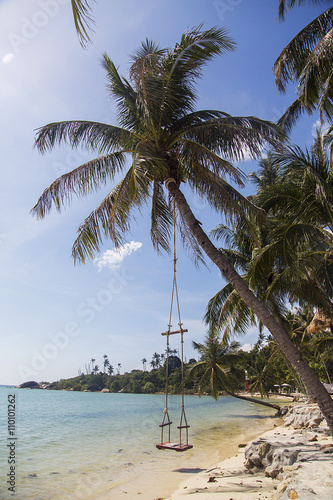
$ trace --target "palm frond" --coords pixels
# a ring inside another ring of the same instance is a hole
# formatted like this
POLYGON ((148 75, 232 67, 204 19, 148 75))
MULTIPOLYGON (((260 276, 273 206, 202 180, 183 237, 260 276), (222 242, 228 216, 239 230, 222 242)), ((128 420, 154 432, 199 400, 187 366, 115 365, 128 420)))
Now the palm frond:
POLYGON ((321 14, 296 35, 288 45, 283 50, 274 64, 275 80, 280 91, 285 92, 287 83, 296 82, 298 98, 291 106, 286 116, 289 129, 300 113, 299 105, 304 108, 310 115, 319 106, 321 121, 324 117, 333 118, 333 86, 331 62, 333 51, 333 7, 329 7, 326 11, 321 14))
POLYGON ((265 147, 269 145, 276 148, 280 148, 281 142, 286 139, 286 135, 279 126, 270 122, 253 117, 237 117, 224 114, 220 117, 197 124, 188 127, 183 133, 187 138, 201 144, 215 153, 232 161, 242 161, 248 156, 255 159, 260 157, 265 147))
POLYGON ((140 168, 136 168, 133 164, 123 179, 104 199, 101 203, 85 220, 78 230, 78 235, 73 245, 72 254, 75 263, 84 263, 87 258, 93 258, 98 251, 99 253, 101 243, 104 237, 110 238, 117 248, 125 241, 124 236, 129 229, 129 222, 132 216, 131 212, 134 207, 138 207, 146 202, 149 193, 148 191, 149 181, 145 175, 145 171, 140 171, 140 168))
POLYGON ((56 144, 69 144, 72 148, 82 147, 91 150, 96 150, 102 153, 109 153, 120 147, 131 149, 134 138, 133 134, 129 131, 123 128, 96 122, 84 121, 62 121, 64 122, 51 123, 41 128, 37 129, 35 143, 35 147, 43 154, 47 151, 52 150, 56 144))
POLYGON ((80 43, 84 49, 86 45, 90 40, 89 33, 92 29, 92 26, 94 23, 91 13, 92 9, 92 5, 96 0, 71 0, 71 3, 74 20, 75 27, 77 32, 79 36, 80 43))
POLYGON ((106 185, 108 182, 113 180, 115 175, 123 168, 125 159, 123 152, 117 152, 105 156, 99 157, 83 164, 70 172, 63 175, 54 181, 43 193, 36 204, 30 212, 39 218, 43 218, 46 214, 50 212, 53 205, 59 212, 64 205, 69 204, 73 196, 82 197, 99 189, 101 185, 106 185))
POLYGON ((244 335, 250 326, 252 326, 256 324, 254 317, 250 310, 233 289, 231 285, 229 284, 222 289, 209 301, 204 319, 212 332, 218 333, 222 332, 222 337, 225 342, 229 342, 231 337, 235 335, 244 335))
POLYGON ((292 9, 295 5, 301 6, 307 3, 310 5, 318 5, 329 2, 331 0, 279 0, 278 11, 279 18, 283 20, 287 11, 292 9))
POLYGON ((170 207, 165 198, 163 188, 159 182, 154 181, 154 184, 152 198, 151 221, 151 237, 154 248, 158 251, 162 249, 170 253, 170 241, 173 219, 170 207))
POLYGON ((181 240, 183 248, 187 251, 196 266, 198 266, 201 262, 201 264, 205 265, 205 262, 202 250, 196 239, 193 235, 184 218, 181 212, 178 212, 177 226, 180 232, 181 240))
POLYGON ((138 131, 140 123, 137 114, 137 107, 136 103, 137 97, 137 93, 126 79, 120 76, 115 65, 106 53, 103 54, 102 65, 106 72, 107 82, 107 88, 112 98, 114 98, 117 104, 118 117, 120 125, 126 129, 138 131))

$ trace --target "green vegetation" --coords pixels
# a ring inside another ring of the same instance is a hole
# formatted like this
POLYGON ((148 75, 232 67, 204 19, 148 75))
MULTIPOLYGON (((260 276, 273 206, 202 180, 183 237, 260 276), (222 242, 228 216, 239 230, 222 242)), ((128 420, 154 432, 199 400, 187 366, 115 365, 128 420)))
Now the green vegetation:
MULTIPOLYGON (((331 168, 326 191, 314 178, 312 171, 306 180, 307 169, 296 163, 297 169, 293 168, 293 157, 299 153, 295 149, 284 150, 278 161, 286 136, 278 125, 253 117, 235 117, 218 110, 195 110, 197 82, 206 63, 217 56, 234 49, 234 43, 223 29, 215 27, 205 31, 199 26, 183 33, 180 41, 173 48, 161 49, 154 41, 146 40, 133 56, 128 79, 120 76, 113 62, 105 53, 103 63, 108 81, 108 88, 118 107, 119 126, 83 121, 67 121, 48 124, 37 131, 36 146, 42 154, 59 144, 68 143, 74 148, 80 145, 99 154, 96 158, 61 176, 44 191, 33 209, 35 215, 42 218, 54 207, 59 210, 75 196, 82 197, 113 181, 120 171, 125 175, 81 225, 73 249, 74 261, 83 263, 99 252, 104 238, 110 238, 116 247, 124 243, 134 210, 151 203, 151 238, 155 249, 169 251, 173 201, 176 208, 177 224, 183 236, 185 245, 199 263, 205 253, 229 283, 212 303, 215 309, 209 312, 210 331, 215 335, 221 326, 219 309, 221 305, 237 331, 244 331, 246 326, 257 321, 272 334, 289 366, 321 409, 333 434, 333 402, 315 373, 321 364, 307 362, 293 340, 286 317, 287 300, 302 307, 308 305, 331 316, 331 234, 332 202, 330 198, 331 168), (271 193, 268 205, 265 193, 252 200, 242 197, 235 188, 243 185, 244 175, 231 162, 242 160, 247 155, 258 159, 266 145, 279 151, 270 157, 270 168, 278 165, 286 177, 278 179, 281 186, 292 190, 289 198, 269 211, 275 192, 271 193), (234 232, 237 252, 216 248, 195 217, 181 189, 184 184, 208 202, 232 227, 219 229, 234 232), (303 204, 305 219, 295 207, 293 191, 298 192, 305 182, 307 206, 303 204), (316 188, 311 196, 311 183, 314 179, 316 188), (126 159, 129 155, 131 162, 129 169, 126 159)), ((310 113, 319 108, 322 118, 332 119, 331 36, 325 36, 331 28, 331 18, 329 10, 294 40, 276 64, 276 81, 282 91, 289 81, 298 83, 299 95, 282 121, 287 131, 304 110, 310 113)), ((71 1, 82 44, 88 40, 91 1, 71 1)), ((258 357, 251 368, 256 375, 255 387, 263 394, 272 380, 263 358, 258 357)), ((279 7, 281 16, 298 2, 280 0, 279 7)), ((145 381, 144 391, 157 390, 158 382, 145 381)), ((155 356, 153 371, 158 372, 161 359, 155 356)), ((216 382, 222 382, 221 370, 216 382)), ((97 364, 92 370, 97 377, 97 364)))
MULTIPOLYGON (((303 392, 303 387, 300 380, 295 371, 290 369, 275 340, 270 336, 266 339, 260 334, 258 341, 249 352, 243 351, 235 341, 229 345, 219 339, 218 334, 208 334, 203 344, 194 344, 200 355, 198 362, 193 358, 184 364, 184 386, 186 394, 209 394, 217 399, 220 394, 230 394, 236 396, 245 389, 245 376, 246 372, 251 385, 251 392, 266 397, 273 393, 279 392, 284 384, 288 384, 288 390, 293 392, 297 389, 303 392)), ((111 392, 136 393, 156 393, 165 392, 166 377, 165 368, 165 361, 156 367, 155 362, 157 353, 153 353, 151 364, 152 370, 133 370, 129 373, 119 374, 96 373, 84 374, 68 379, 62 379, 48 385, 53 390, 71 390, 78 391, 107 389, 111 392)), ((332 335, 324 332, 311 336, 307 335, 302 340, 303 332, 299 329, 293 338, 298 345, 303 356, 321 380, 330 384, 333 374, 333 340, 332 335)), ((169 354, 169 393, 174 394, 181 394, 181 361, 177 355, 169 354)), ((301 312, 297 311, 289 320, 295 324, 301 312)))

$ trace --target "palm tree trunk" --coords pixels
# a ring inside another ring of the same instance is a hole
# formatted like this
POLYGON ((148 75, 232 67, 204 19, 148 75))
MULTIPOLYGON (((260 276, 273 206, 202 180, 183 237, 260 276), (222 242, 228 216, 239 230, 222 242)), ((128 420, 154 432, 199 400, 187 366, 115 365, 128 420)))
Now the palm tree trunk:
POLYGON ((200 222, 196 219, 179 187, 174 179, 167 179, 165 185, 176 202, 177 206, 193 235, 202 249, 210 259, 219 269, 223 277, 227 279, 242 299, 247 305, 257 316, 262 323, 270 332, 277 342, 280 348, 302 380, 308 393, 318 405, 329 427, 333 437, 333 401, 323 385, 315 374, 304 360, 297 348, 293 343, 284 327, 278 322, 250 290, 247 285, 233 267, 213 244, 201 227, 200 222))
POLYGON ((242 396, 229 391, 224 386, 224 391, 229 395, 238 399, 239 399, 251 402, 272 408, 276 410, 277 410, 277 412, 275 416, 280 416, 281 412, 281 408, 278 404, 271 403, 254 398, 246 396, 242 396))

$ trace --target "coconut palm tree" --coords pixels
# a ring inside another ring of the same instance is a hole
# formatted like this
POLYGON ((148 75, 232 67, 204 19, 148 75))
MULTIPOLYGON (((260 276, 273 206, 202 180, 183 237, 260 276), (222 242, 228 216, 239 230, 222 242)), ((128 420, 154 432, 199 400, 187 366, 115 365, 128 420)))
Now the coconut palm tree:
POLYGON ((199 351, 201 357, 199 361, 190 367, 188 373, 191 378, 198 377, 200 378, 198 387, 199 395, 208 389, 212 397, 217 400, 219 395, 219 391, 223 391, 236 398, 270 407, 280 411, 280 406, 253 398, 246 396, 242 396, 234 392, 240 372, 234 367, 239 359, 239 344, 236 342, 228 343, 220 340, 219 335, 212 331, 209 331, 204 344, 193 342, 194 348, 199 351))
POLYGON ((154 362, 153 366, 152 364, 151 364, 153 367, 158 368, 161 366, 161 355, 156 352, 153 355, 152 359, 154 362))
MULTIPOLYGON (((257 194, 250 199, 267 212, 267 223, 256 227, 256 233, 252 230, 253 222, 250 218, 245 218, 235 226, 232 230, 221 224, 212 233, 217 237, 223 240, 228 248, 222 249, 229 261, 242 272, 243 278, 260 299, 269 304, 269 308, 277 318, 285 318, 287 326, 290 322, 286 304, 291 303, 301 304, 311 309, 313 315, 316 309, 326 311, 326 320, 332 315, 333 276, 332 259, 333 239, 333 185, 330 156, 323 144, 323 138, 319 133, 310 151, 303 152, 299 147, 287 148, 282 152, 271 154, 261 162, 259 172, 251 176, 257 187, 257 194)), ((255 324, 255 319, 246 305, 231 286, 227 285, 210 301, 206 316, 207 320, 212 327, 225 323, 225 336, 233 332, 244 333, 249 326, 255 324)))
MULTIPOLYGON (((327 119, 332 122, 333 114, 333 79, 331 70, 333 53, 333 8, 331 6, 299 32, 283 50, 274 64, 275 80, 280 91, 285 92, 287 83, 295 83, 298 97, 289 107, 280 120, 289 131, 304 110, 310 114, 319 109, 321 120, 327 119)), ((279 15, 282 20, 287 10, 295 6, 309 3, 314 5, 323 3, 332 3, 325 0, 279 0, 279 15)))
POLYGON ((143 371, 145 371, 146 367, 147 359, 145 358, 144 357, 141 361, 143 365, 143 371))
POLYGON ((118 106, 119 126, 83 121, 68 121, 48 124, 37 131, 36 146, 41 153, 53 149, 55 145, 67 142, 73 147, 82 146, 99 153, 98 157, 61 176, 44 191, 32 211, 38 217, 44 217, 54 205, 59 211, 74 196, 82 197, 113 181, 116 175, 125 171, 123 179, 109 192, 97 208, 88 216, 80 227, 73 248, 74 262, 82 262, 99 252, 104 237, 109 237, 117 247, 124 242, 134 208, 141 208, 151 200, 151 239, 156 250, 169 250, 169 241, 173 226, 173 214, 175 209, 177 224, 185 244, 197 260, 203 260, 202 250, 230 283, 248 306, 278 341, 290 361, 300 373, 312 396, 318 401, 333 431, 333 402, 290 340, 286 331, 255 296, 225 257, 213 244, 192 212, 181 188, 185 183, 230 221, 246 211, 256 210, 227 180, 232 180, 238 187, 243 185, 243 173, 230 162, 243 159, 247 155, 257 158, 265 144, 279 145, 284 136, 276 125, 253 117, 234 117, 224 112, 214 110, 194 111, 196 99, 195 86, 205 64, 214 57, 234 48, 234 43, 220 27, 203 31, 200 26, 183 33, 179 44, 170 49, 162 49, 147 39, 133 57, 129 80, 121 77, 109 57, 104 54, 103 63, 107 74, 109 89, 118 106), (126 156, 130 155, 130 163, 126 163, 126 156))
POLYGON ((108 374, 111 376, 114 372, 114 368, 110 363, 108 366, 108 374))
POLYGON ((251 393, 259 392, 262 398, 265 396, 269 398, 269 392, 274 390, 274 385, 276 382, 274 371, 269 361, 258 354, 248 368, 249 378, 251 382, 251 393))
POLYGON ((109 359, 108 361, 108 357, 105 353, 105 355, 103 355, 103 359, 104 359, 103 363, 104 369, 104 374, 107 368, 110 364, 109 359))

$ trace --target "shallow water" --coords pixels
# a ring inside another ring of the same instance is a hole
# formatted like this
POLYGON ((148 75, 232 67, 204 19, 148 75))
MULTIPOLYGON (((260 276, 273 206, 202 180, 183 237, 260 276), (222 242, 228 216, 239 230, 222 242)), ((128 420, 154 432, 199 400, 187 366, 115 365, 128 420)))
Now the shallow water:
MULTIPOLYGON (((184 453, 157 450, 155 444, 160 442, 160 428, 165 402, 165 395, 114 394, 0 388, 0 498, 22 500, 112 499, 117 500, 123 495, 128 499, 137 498, 151 500, 166 492, 170 493, 187 472, 195 472, 225 458, 230 449, 252 432, 258 434, 271 427, 274 410, 228 397, 222 397, 217 402, 208 397, 186 396, 185 401, 187 418, 190 425, 190 441, 194 449, 184 453), (8 462, 9 450, 8 443, 12 442, 15 436, 15 495, 8 491, 7 475, 10 471, 8 462), (16 403, 14 436, 8 436, 8 395, 15 395, 16 403)), ((179 396, 170 396, 168 405, 175 433, 170 439, 177 441, 181 401, 179 396)))

